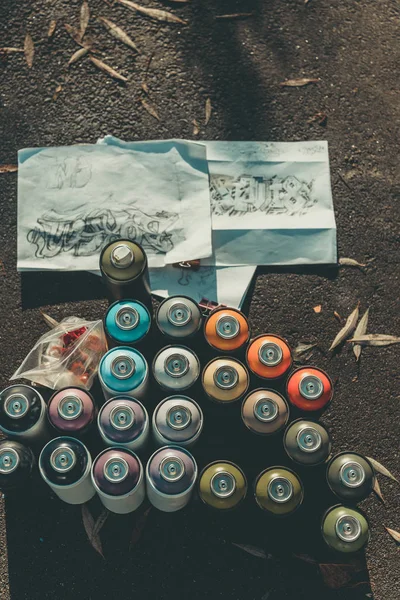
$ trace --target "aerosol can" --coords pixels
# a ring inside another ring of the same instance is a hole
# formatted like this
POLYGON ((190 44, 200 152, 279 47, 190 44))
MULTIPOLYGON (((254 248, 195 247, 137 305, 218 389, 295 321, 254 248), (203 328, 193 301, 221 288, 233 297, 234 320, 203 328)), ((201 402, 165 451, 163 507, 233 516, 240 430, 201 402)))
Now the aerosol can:
POLYGON ((375 481, 375 476, 373 468, 368 459, 358 453, 350 452, 343 452, 333 457, 329 463, 327 469, 327 478, 328 484, 333 493, 342 501, 349 504, 353 503, 357 503, 364 499, 372 492, 375 481))
POLYGON ((250 371, 260 378, 268 380, 273 380, 283 377, 288 371, 292 364, 292 359, 291 350, 286 341, 277 335, 268 334, 264 334, 252 339, 247 349, 246 361, 250 371))
POLYGON ((239 466, 229 461, 215 461, 206 466, 200 474, 199 483, 199 495, 202 501, 209 507, 220 510, 230 510, 238 507, 245 498, 247 491, 247 483, 245 475, 239 466))
POLYGON ((81 436, 88 432, 95 422, 97 411, 93 398, 90 393, 81 388, 75 387, 68 387, 54 393, 50 399, 48 406, 48 419, 53 428, 61 435, 77 437, 81 436))
POLYGON ((186 396, 180 395, 175 395, 164 399, 156 408, 153 414, 153 438, 158 446, 162 446, 170 444, 176 444, 182 447, 191 447, 196 443, 201 433, 203 426, 203 414, 199 405, 192 399, 186 396))
POLYGON ((283 442, 285 451, 294 462, 303 466, 314 466, 319 465, 327 461, 331 452, 331 442, 330 437, 327 431, 321 424, 311 421, 299 419, 290 424, 290 426, 286 429, 283 442))
POLYGON ((203 320, 202 314, 199 306, 194 300, 184 296, 172 296, 162 301, 158 308, 155 319, 158 329, 164 337, 174 343, 184 343, 193 341, 200 333, 202 328, 203 320))
POLYGON ((265 470, 257 477, 255 485, 255 495, 256 501, 259 507, 274 516, 286 516, 293 513, 302 503, 304 496, 303 486, 298 476, 292 471, 283 467, 277 466, 265 470))
POLYGON ((35 461, 33 453, 29 448, 18 442, 11 440, 4 440, 0 442, 0 488, 3 492, 24 487, 30 479, 35 465, 35 461))
POLYGON ((328 375, 322 370, 315 367, 301 367, 293 372, 288 379, 286 388, 288 400, 292 405, 305 412, 319 411, 326 407, 332 399, 333 393, 333 388, 332 383, 328 375))
POLYGON ((208 397, 218 403, 223 404, 229 404, 238 400, 246 393, 249 385, 249 376, 247 371, 243 364, 236 359, 221 357, 210 361, 203 370, 202 379, 203 388, 208 397))
POLYGON ((250 431, 261 436, 269 436, 282 430, 286 426, 289 416, 289 410, 286 401, 282 395, 272 390, 259 388, 247 394, 243 402, 241 414, 243 422, 250 431))
POLYGON ((109 350, 102 358, 100 362, 98 374, 99 380, 102 387, 105 398, 108 399, 120 394, 127 395, 139 400, 143 400, 148 389, 149 381, 149 372, 147 362, 143 355, 135 349, 123 346, 109 350))
POLYGON ((181 392, 190 388, 195 384, 199 377, 200 373, 200 363, 196 354, 188 348, 183 346, 169 346, 162 349, 155 357, 153 363, 153 374, 156 381, 160 387, 168 392, 181 392))
POLYGON ((0 394, 0 430, 8 437, 22 442, 28 444, 33 444, 42 443, 50 437, 47 419, 47 407, 40 393, 35 389, 29 385, 15 384, 4 389, 0 394))
POLYGON ((250 336, 250 330, 248 320, 242 312, 236 309, 230 308, 218 308, 212 311, 205 322, 204 329, 205 338, 209 345, 216 351, 222 354, 240 353, 246 345, 250 336))
POLYGON ((151 325, 151 318, 150 313, 146 306, 139 301, 130 299, 131 300, 121 300, 114 303, 107 310, 104 320, 104 329, 106 334, 109 348, 121 345, 126 346, 143 347, 146 341, 151 325))
POLYGON ((101 437, 107 446, 122 446, 132 451, 139 451, 145 446, 148 440, 150 431, 148 414, 142 403, 128 396, 121 395, 108 400, 102 407, 99 412, 98 419, 98 429, 101 437))
POLYGON ((334 551, 348 554, 361 550, 368 542, 370 537, 368 521, 361 511, 355 509, 347 506, 338 505, 330 508, 324 515, 321 526, 322 536, 327 545, 334 551))

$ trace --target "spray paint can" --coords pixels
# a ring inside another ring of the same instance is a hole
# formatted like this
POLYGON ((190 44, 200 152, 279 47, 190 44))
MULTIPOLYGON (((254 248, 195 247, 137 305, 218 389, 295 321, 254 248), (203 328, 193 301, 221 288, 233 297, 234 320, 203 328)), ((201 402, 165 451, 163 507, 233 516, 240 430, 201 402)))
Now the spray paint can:
POLYGON ((282 377, 288 372, 292 364, 292 359, 291 350, 286 341, 277 335, 264 334, 252 339, 247 349, 246 358, 247 364, 251 372, 260 378, 270 380, 282 377))
POLYGON ((157 445, 162 446, 170 444, 174 444, 184 447, 190 447, 194 445, 198 439, 203 428, 203 415, 200 406, 193 400, 187 396, 175 395, 164 399, 156 408, 153 414, 153 437, 157 445))
POLYGON ((113 447, 105 450, 99 454, 93 462, 92 471, 92 482, 97 493, 101 501, 106 508, 112 512, 120 514, 126 514, 135 511, 143 503, 145 496, 145 484, 144 480, 143 467, 140 460, 136 454, 126 448, 118 447, 113 447))
POLYGON ((242 405, 241 415, 244 425, 252 432, 261 435, 269 436, 280 431, 286 426, 289 416, 289 409, 286 400, 276 391, 260 388, 249 393, 245 398, 242 405))
POLYGON ((155 357, 152 366, 154 378, 161 388, 169 392, 180 392, 186 390, 195 384, 199 377, 200 373, 200 363, 196 354, 191 350, 183 346, 169 346, 160 350, 155 357))
POLYGON ((290 459, 303 466, 312 466, 319 465, 327 461, 331 453, 331 442, 330 437, 326 429, 318 423, 299 419, 290 424, 286 430, 283 439, 284 448, 290 459))
POLYGON ((143 346, 150 329, 151 323, 151 318, 150 313, 146 306, 140 302, 135 300, 122 300, 114 303, 109 307, 104 318, 104 328, 107 338, 109 347, 113 347, 121 345, 128 346, 143 346))
POLYGON ((303 485, 298 476, 292 471, 284 467, 277 466, 266 469, 258 475, 255 485, 255 498, 259 507, 274 516, 286 516, 293 513, 299 507, 303 501, 304 495, 303 485))
POLYGON ((288 379, 286 388, 287 392, 287 396, 290 403, 303 411, 318 411, 326 407, 333 397, 333 385, 328 375, 322 370, 315 367, 301 367, 293 372, 288 379))
POLYGON ((21 488, 27 484, 31 477, 33 469, 35 465, 35 459, 33 453, 29 448, 18 442, 11 440, 4 440, 0 442, 0 490, 4 491, 21 488))
POLYGON ((141 302, 152 312, 152 307, 147 258, 146 254, 141 246, 137 243, 127 239, 120 239, 110 243, 103 248, 100 257, 100 269, 103 281, 107 287, 109 300, 112 302, 126 298, 132 298, 141 302))
POLYGON ((100 362, 98 373, 99 379, 105 398, 108 399, 120 394, 128 395, 136 399, 143 400, 148 389, 149 381, 149 372, 147 362, 143 355, 138 350, 122 346, 110 350, 103 356, 100 362))
POLYGON ((0 394, 0 430, 9 438, 21 441, 28 444, 33 444, 42 442, 49 438, 49 430, 46 417, 47 409, 46 405, 41 395, 37 390, 30 386, 21 384, 15 384, 4 389, 0 394))
POLYGON ((250 338, 250 330, 248 320, 242 312, 236 309, 222 307, 213 310, 207 318, 204 325, 204 332, 205 338, 209 345, 215 350, 225 354, 236 353, 242 351, 250 338))
POLYGON ((237 508, 244 499, 247 493, 247 483, 245 475, 239 466, 229 461, 215 461, 206 466, 201 472, 199 480, 199 495, 202 501, 208 506, 220 510, 227 510, 237 508))
POLYGON ((155 319, 158 328, 162 335, 175 342, 179 343, 188 341, 194 338, 201 330, 203 320, 202 313, 199 306, 194 300, 184 296, 172 296, 160 303, 157 311, 155 319))
POLYGON ((104 442, 109 446, 121 446, 133 451, 137 451, 143 448, 148 440, 150 430, 148 413, 143 405, 138 401, 128 396, 121 395, 111 399, 106 402, 99 411, 98 420, 98 427, 100 435, 104 442))
POLYGON ((96 493, 91 480, 91 472, 92 460, 89 452, 84 444, 80 441, 74 438, 63 436, 51 440, 43 449, 39 457, 39 470, 44 480, 60 499, 69 504, 82 504, 90 500, 96 493))
POLYGON ((202 379, 203 388, 206 394, 214 401, 223 404, 228 404, 239 400, 247 391, 249 384, 249 375, 246 369, 242 363, 236 359, 222 357, 211 360, 203 370, 202 379))
POLYGON ((183 508, 187 505, 192 495, 197 476, 197 465, 193 456, 185 449, 178 446, 166 446, 157 450, 150 458, 147 464, 146 471, 146 485, 147 495, 150 503, 158 509, 165 512, 174 512, 183 508))
POLYGON ((328 509, 323 517, 321 526, 322 536, 326 544, 335 551, 343 553, 351 553, 359 551, 368 543, 370 536, 369 525, 367 519, 361 511, 346 506, 338 505, 328 509))
POLYGON ((96 420, 97 410, 93 398, 86 390, 76 387, 68 387, 54 393, 50 399, 48 406, 48 418, 50 423, 61 435, 78 436, 86 434, 96 420))
POLYGON ((349 503, 357 503, 364 499, 372 492, 375 481, 375 476, 373 468, 370 462, 363 456, 357 453, 349 452, 342 452, 332 458, 327 467, 327 481, 330 488, 335 495, 343 501, 349 503))

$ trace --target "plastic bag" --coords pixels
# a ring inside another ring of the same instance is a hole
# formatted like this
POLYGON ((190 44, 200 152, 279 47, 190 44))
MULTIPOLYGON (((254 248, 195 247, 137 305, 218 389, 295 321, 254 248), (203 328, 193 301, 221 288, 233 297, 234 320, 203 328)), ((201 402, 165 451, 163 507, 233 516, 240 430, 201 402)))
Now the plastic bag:
POLYGON ((102 356, 106 352, 107 346, 102 321, 88 321, 75 317, 69 317, 64 319, 51 330, 40 338, 10 380, 24 378, 36 383, 56 390, 64 387, 77 386, 90 390, 102 356))

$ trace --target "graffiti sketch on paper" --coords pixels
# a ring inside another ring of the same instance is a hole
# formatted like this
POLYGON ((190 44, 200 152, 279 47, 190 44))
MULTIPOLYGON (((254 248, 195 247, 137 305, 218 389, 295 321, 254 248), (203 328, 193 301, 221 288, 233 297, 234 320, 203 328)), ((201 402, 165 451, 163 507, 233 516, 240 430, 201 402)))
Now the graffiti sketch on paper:
POLYGON ((238 177, 219 175, 212 175, 210 181, 210 192, 212 215, 220 215, 234 216, 251 213, 299 215, 306 214, 318 201, 313 194, 313 180, 308 182, 300 179, 295 176, 265 178, 243 174, 238 177))
MULTIPOLYGON (((59 190, 67 188, 74 189, 84 188, 92 179, 92 168, 91 163, 85 156, 75 156, 73 157, 56 158, 54 167, 47 171, 47 176, 46 187, 49 189, 57 189, 59 190)), ((46 154, 44 153, 42 158, 47 158, 46 154)))
POLYGON ((37 225, 27 233, 27 241, 36 246, 35 254, 36 258, 51 258, 57 256, 63 252, 67 252, 77 257, 91 256, 97 253, 105 244, 121 238, 126 238, 134 240, 143 246, 146 251, 155 254, 167 253, 172 250, 177 242, 184 240, 180 229, 169 231, 179 218, 177 213, 163 211, 147 214, 136 207, 120 209, 94 209, 86 213, 74 210, 73 214, 59 214, 56 210, 51 210, 37 219, 37 225))

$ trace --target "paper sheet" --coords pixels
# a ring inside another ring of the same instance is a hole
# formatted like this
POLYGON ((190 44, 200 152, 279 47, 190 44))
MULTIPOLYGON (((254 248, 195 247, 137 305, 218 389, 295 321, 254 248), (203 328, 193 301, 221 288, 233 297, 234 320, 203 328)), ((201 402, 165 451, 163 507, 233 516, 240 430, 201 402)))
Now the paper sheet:
POLYGON ((337 262, 336 228, 331 191, 327 142, 316 142, 280 143, 256 142, 206 142, 210 179, 210 198, 212 214, 213 242, 214 254, 212 258, 206 259, 201 264, 232 265, 279 265, 317 263, 333 263, 337 262))
POLYGON ((189 142, 161 141, 135 144, 135 150, 108 145, 81 145, 53 148, 26 149, 19 151, 18 195, 18 270, 97 270, 101 247, 120 236, 135 239, 142 244, 148 256, 150 266, 157 267, 172 263, 202 258, 211 255, 211 228, 208 173, 204 146, 189 142))

